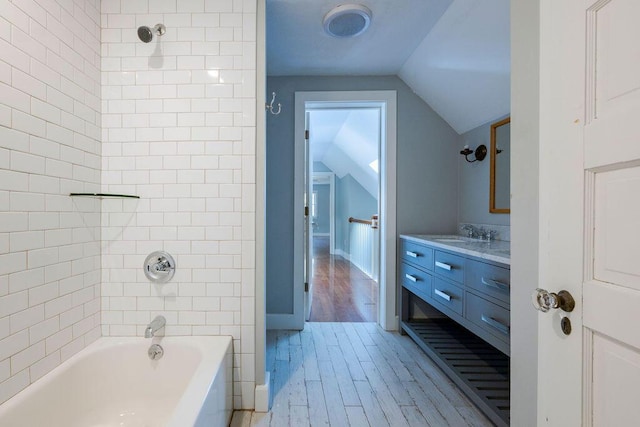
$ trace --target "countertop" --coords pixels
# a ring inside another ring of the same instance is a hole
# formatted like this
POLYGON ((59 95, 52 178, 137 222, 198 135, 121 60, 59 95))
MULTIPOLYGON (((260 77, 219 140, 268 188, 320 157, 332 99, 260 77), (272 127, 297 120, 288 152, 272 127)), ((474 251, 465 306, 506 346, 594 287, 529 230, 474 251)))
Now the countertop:
POLYGON ((484 240, 474 239, 456 235, 432 235, 410 234, 404 234, 399 237, 419 243, 425 243, 432 246, 496 262, 510 265, 510 241, 505 241, 496 240, 488 242, 484 240))

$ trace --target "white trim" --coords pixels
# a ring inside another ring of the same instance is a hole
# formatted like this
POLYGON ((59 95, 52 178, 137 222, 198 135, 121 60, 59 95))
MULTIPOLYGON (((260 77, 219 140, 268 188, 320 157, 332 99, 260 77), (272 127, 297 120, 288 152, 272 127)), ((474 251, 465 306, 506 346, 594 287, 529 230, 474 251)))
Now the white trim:
POLYGON ((340 249, 336 249, 335 252, 335 256, 339 256, 343 258, 348 261, 350 261, 350 254, 340 249))
MULTIPOLYGON (((314 236, 330 236, 330 247, 329 245, 330 254, 335 254, 335 174, 332 172, 313 172, 313 176, 314 180, 316 177, 326 179, 328 183, 330 191, 330 204, 329 208, 330 216, 329 215, 330 223, 330 229, 329 233, 314 233, 314 236)), ((322 182, 321 184, 327 184, 322 182)))
POLYGON ((270 382, 270 372, 267 371, 265 374, 265 380, 264 384, 256 384, 254 396, 254 406, 256 412, 269 412, 269 404, 270 382))
POLYGON ((256 178, 255 201, 255 339, 255 356, 254 365, 255 379, 254 403, 256 409, 268 410, 269 394, 269 375, 266 369, 266 279, 265 271, 266 243, 266 147, 266 113, 264 107, 266 103, 266 7, 265 2, 259 1, 257 5, 256 22, 256 129, 255 166, 256 178))
POLYGON ((335 250, 335 189, 335 174, 332 173, 329 178, 330 188, 330 254, 334 254, 335 250))
POLYGON ((302 272, 303 260, 302 248, 304 232, 302 209, 304 187, 304 151, 305 109, 310 108, 325 108, 351 106, 355 107, 370 106, 374 103, 383 110, 386 121, 381 123, 380 181, 379 191, 381 242, 380 249, 381 253, 379 293, 379 323, 385 330, 397 330, 398 326, 397 306, 396 267, 397 226, 396 221, 397 129, 397 91, 328 91, 326 92, 295 92, 294 158, 294 283, 301 284, 294 287, 294 316, 299 310, 301 319, 299 330, 303 327, 303 310, 304 304, 302 288, 303 278, 302 272))
POLYGON ((585 327, 583 330, 583 357, 582 361, 583 371, 583 382, 584 386, 582 392, 582 400, 583 404, 582 413, 582 423, 584 427, 593 427, 593 344, 594 332, 590 329, 585 327))
POLYGON ((314 232, 313 235, 315 237, 330 237, 330 233, 318 233, 314 232))
MULTIPOLYGON (((311 200, 313 192, 313 178, 312 180, 313 167, 310 143, 309 135, 310 119, 310 112, 305 111, 304 154, 304 175, 303 173, 304 185, 303 200, 306 201, 304 221, 304 248, 305 264, 303 279, 299 284, 304 288, 303 297, 304 302, 303 307, 303 322, 310 320, 313 296, 313 283, 312 279, 313 273, 313 251, 312 220, 309 210, 311 207, 311 200)), ((294 279, 293 285, 295 289, 297 283, 294 279)), ((300 329, 304 328, 304 322, 301 327, 295 329, 300 329)), ((294 300, 294 314, 296 309, 294 300)))

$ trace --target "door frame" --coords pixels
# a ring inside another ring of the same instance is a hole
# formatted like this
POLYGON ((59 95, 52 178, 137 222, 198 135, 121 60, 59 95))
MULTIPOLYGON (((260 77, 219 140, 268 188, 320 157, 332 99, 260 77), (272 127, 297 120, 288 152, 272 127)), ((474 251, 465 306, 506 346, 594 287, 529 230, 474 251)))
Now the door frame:
POLYGON ((397 94, 395 90, 381 91, 331 91, 313 92, 301 91, 295 92, 294 147, 294 268, 293 276, 294 290, 294 320, 299 329, 304 328, 304 308, 303 253, 302 249, 304 234, 303 202, 304 186, 304 150, 305 110, 315 104, 327 106, 333 103, 336 107, 340 104, 348 104, 353 107, 362 106, 370 106, 374 103, 385 111, 386 120, 382 121, 381 126, 379 199, 380 211, 380 234, 381 238, 380 251, 380 266, 378 322, 386 330, 398 330, 396 277, 397 229, 396 221, 397 131, 397 94))
POLYGON ((329 185, 329 213, 330 231, 329 229, 330 244, 329 248, 330 254, 334 254, 335 250, 335 174, 332 172, 312 172, 312 178, 314 181, 313 185, 319 184, 320 185, 329 185), (315 180, 317 178, 322 178, 323 182, 316 183, 315 180))
POLYGON ((255 277, 254 287, 255 297, 254 308, 255 312, 254 339, 255 356, 254 365, 254 408, 256 412, 267 412, 269 408, 270 386, 270 374, 266 369, 266 233, 266 112, 264 107, 266 103, 266 2, 258 1, 256 5, 256 98, 255 175, 255 277))

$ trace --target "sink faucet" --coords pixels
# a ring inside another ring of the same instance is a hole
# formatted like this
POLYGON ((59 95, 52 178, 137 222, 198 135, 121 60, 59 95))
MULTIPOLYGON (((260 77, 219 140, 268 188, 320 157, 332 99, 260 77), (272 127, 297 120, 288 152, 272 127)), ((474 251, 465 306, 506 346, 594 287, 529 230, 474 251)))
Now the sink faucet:
POLYGON ((145 330, 145 338, 152 338, 158 330, 164 327, 166 323, 166 320, 164 316, 158 315, 151 322, 147 327, 145 330))
POLYGON ((488 241, 486 242, 490 242, 494 240, 496 235, 496 231, 488 229, 486 230, 482 230, 481 235, 481 237, 482 239, 488 241))
POLYGON ((478 234, 478 230, 473 225, 469 224, 463 224, 461 227, 461 231, 466 231, 467 233, 467 237, 472 238, 476 237, 478 234))

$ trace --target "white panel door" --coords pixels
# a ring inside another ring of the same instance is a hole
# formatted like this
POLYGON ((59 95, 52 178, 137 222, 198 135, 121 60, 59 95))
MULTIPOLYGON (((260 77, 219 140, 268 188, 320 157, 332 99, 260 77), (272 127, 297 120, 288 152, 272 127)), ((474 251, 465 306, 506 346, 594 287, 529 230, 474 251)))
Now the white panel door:
POLYGON ((305 169, 304 180, 305 186, 304 195, 305 211, 304 248, 305 252, 304 261, 304 317, 305 321, 309 321, 312 305, 312 290, 313 285, 312 281, 313 275, 313 235, 311 211, 311 199, 313 192, 313 159, 311 155, 310 138, 310 113, 306 110, 305 115, 305 136, 305 169))
POLYGON ((541 41, 540 212, 540 287, 553 292, 565 289, 572 293, 578 305, 570 314, 558 309, 539 314, 539 345, 538 424, 555 426, 640 426, 640 332, 640 151, 640 0, 541 0, 541 41), (572 322, 572 333, 565 336, 559 325, 564 316, 572 322))

